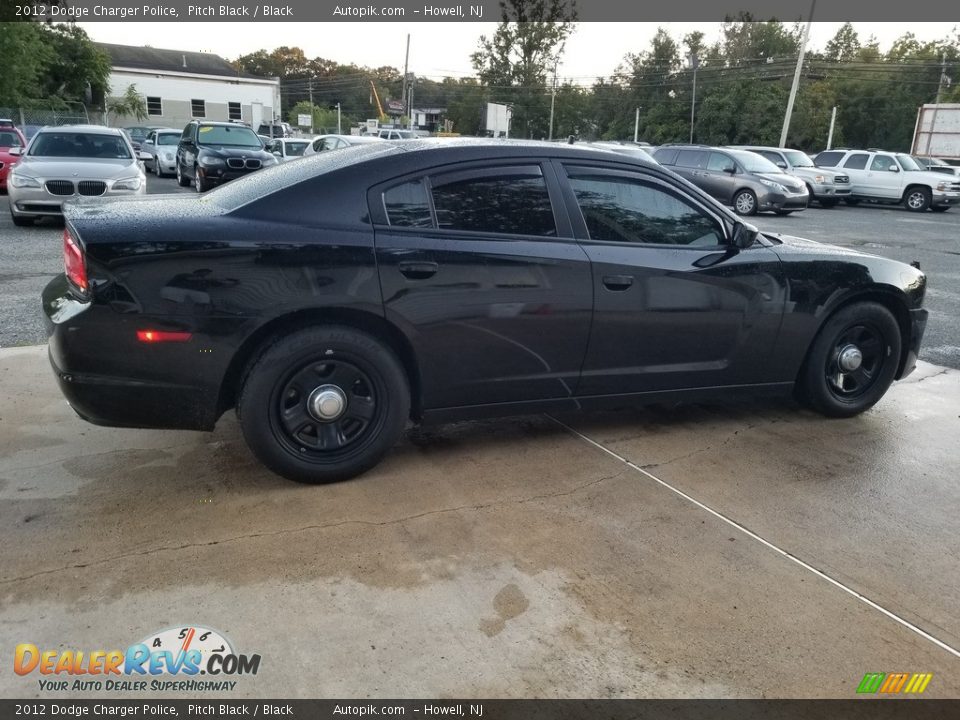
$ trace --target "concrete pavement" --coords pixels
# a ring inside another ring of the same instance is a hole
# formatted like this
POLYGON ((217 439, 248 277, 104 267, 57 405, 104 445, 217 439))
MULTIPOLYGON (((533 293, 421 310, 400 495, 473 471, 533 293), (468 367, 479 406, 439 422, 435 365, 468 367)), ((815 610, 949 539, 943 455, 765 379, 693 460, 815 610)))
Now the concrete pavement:
POLYGON ((959 553, 956 529, 960 470, 960 373, 925 365, 863 417, 829 421, 786 402, 750 401, 728 406, 695 405, 553 418, 538 416, 412 430, 385 461, 361 479, 332 486, 300 487, 262 470, 246 449, 231 414, 211 434, 98 428, 77 419, 57 391, 42 346, 0 350, 0 654, 0 696, 77 697, 84 694, 40 691, 36 674, 22 678, 9 671, 14 645, 26 642, 57 650, 123 648, 162 628, 198 623, 223 631, 239 651, 263 656, 258 675, 238 678, 232 697, 852 697, 865 672, 934 672, 925 697, 960 696, 959 553))

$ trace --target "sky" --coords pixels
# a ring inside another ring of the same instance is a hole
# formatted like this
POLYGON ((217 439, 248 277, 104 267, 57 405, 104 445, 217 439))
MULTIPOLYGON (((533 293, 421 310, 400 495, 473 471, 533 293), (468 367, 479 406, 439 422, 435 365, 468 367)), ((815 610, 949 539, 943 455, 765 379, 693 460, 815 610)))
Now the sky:
MULTIPOLYGON (((261 49, 271 50, 282 45, 301 47, 308 58, 320 57, 341 63, 372 67, 388 65, 403 70, 407 33, 410 34, 410 70, 420 76, 433 79, 474 75, 469 58, 482 34, 493 35, 497 23, 334 23, 177 23, 85 22, 80 24, 95 41, 123 44, 146 44, 159 48, 211 52, 231 60, 261 49)), ((628 53, 646 50, 658 27, 663 26, 679 43, 684 35, 695 30, 704 31, 708 45, 720 37, 720 23, 610 23, 589 22, 578 24, 567 44, 564 59, 558 70, 561 82, 568 79, 577 84, 590 84, 597 76, 610 76, 628 53)), ((873 34, 884 51, 902 34, 912 31, 920 41, 941 39, 950 35, 960 23, 853 23, 863 43, 873 34)), ((813 22, 808 48, 822 49, 840 27, 841 23, 813 22)))

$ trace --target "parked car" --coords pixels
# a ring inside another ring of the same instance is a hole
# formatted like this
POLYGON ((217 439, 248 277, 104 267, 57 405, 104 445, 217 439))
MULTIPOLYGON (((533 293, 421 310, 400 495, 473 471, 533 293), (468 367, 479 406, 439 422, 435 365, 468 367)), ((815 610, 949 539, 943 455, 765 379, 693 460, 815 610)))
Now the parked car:
POLYGON ((20 159, 20 154, 11 154, 11 150, 16 148, 20 153, 27 143, 24 136, 20 130, 13 125, 12 121, 6 121, 0 120, 0 191, 6 191, 8 175, 11 169, 20 159))
POLYGON ((284 123, 277 123, 273 124, 267 123, 263 123, 258 126, 257 134, 271 139, 276 138, 289 137, 293 132, 289 130, 290 126, 284 123))
POLYGON ((827 416, 848 417, 864 411, 914 368, 927 317, 924 273, 897 261, 787 236, 761 234, 706 194, 655 163, 583 147, 542 143, 458 139, 369 144, 314 156, 228 184, 203 199, 170 195, 95 207, 79 203, 68 207, 64 237, 65 270, 42 293, 52 364, 61 389, 80 417, 104 425, 211 430, 224 412, 236 406, 243 435, 257 457, 272 470, 295 481, 322 482, 349 478, 374 466, 411 421, 427 423, 477 417, 792 390, 827 416))
POLYGON ((281 162, 286 162, 297 159, 303 156, 306 149, 310 143, 310 139, 288 138, 277 138, 269 141, 265 148, 269 152, 275 156, 281 162))
POLYGON ((142 195, 145 191, 145 174, 141 160, 147 156, 135 154, 128 137, 118 129, 99 126, 75 125, 56 127, 47 127, 39 131, 25 149, 11 148, 11 153, 21 157, 8 176, 8 188, 10 208, 14 224, 18 226, 31 225, 38 216, 61 216, 64 201, 77 196, 93 197, 142 195))
POLYGON ((732 205, 738 214, 750 216, 762 211, 772 211, 779 215, 787 215, 807 208, 810 193, 803 182, 787 174, 768 160, 750 151, 706 146, 663 145, 654 152, 654 159, 683 177, 725 204, 732 205))
POLYGON ((142 152, 150 156, 150 160, 144 160, 146 169, 155 173, 157 177, 162 177, 175 174, 176 170, 176 152, 182 132, 172 128, 160 128, 149 131, 141 147, 142 152))
POLYGON ((178 184, 183 187, 193 184, 199 194, 216 186, 278 163, 277 158, 264 149, 262 141, 249 127, 227 122, 194 121, 187 124, 182 133, 177 147, 175 169, 178 184))
POLYGON ((925 170, 907 154, 872 149, 868 150, 835 149, 821 152, 814 159, 818 167, 835 168, 849 175, 851 182, 851 196, 844 201, 852 205, 863 201, 882 204, 903 204, 909 211, 922 212, 928 209, 937 212, 943 212, 960 202, 960 181, 942 174, 925 170))
POLYGON ((596 142, 576 143, 582 146, 594 147, 598 149, 603 149, 642 159, 654 160, 653 155, 654 148, 652 146, 621 142, 609 141, 594 141, 596 142))
POLYGON ((376 135, 337 135, 323 135, 313 138, 308 146, 305 150, 304 154, 309 155, 328 152, 347 148, 352 146, 373 143, 378 143, 382 140, 376 135))
POLYGON ((160 128, 163 126, 149 125, 147 126, 131 126, 122 128, 123 132, 128 136, 135 151, 141 151, 143 144, 151 130, 160 128))
POLYGON ((420 136, 414 131, 408 130, 381 128, 377 133, 380 138, 386 140, 403 140, 416 139, 420 136))
POLYGON ((944 160, 937 158, 928 157, 912 156, 915 162, 922 168, 929 171, 936 172, 948 175, 960 176, 960 167, 950 164, 944 160))
POLYGON ((822 207, 829 208, 834 207, 842 199, 850 195, 850 181, 848 176, 842 173, 818 169, 812 159, 802 151, 769 146, 755 146, 741 145, 732 147, 757 153, 771 162, 781 170, 798 178, 806 184, 811 200, 816 200, 822 207))

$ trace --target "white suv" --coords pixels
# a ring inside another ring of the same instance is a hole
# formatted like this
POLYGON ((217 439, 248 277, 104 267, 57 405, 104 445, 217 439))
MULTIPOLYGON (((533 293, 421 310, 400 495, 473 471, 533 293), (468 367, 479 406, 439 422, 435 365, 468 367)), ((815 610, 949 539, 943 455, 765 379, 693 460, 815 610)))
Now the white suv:
POLYGON ((908 210, 922 212, 928 209, 938 212, 943 212, 953 205, 960 203, 960 182, 955 178, 925 170, 908 154, 874 150, 852 150, 841 149, 822 152, 815 157, 816 166, 841 170, 850 177, 851 195, 845 202, 852 204, 862 201, 897 204, 902 203, 908 210))

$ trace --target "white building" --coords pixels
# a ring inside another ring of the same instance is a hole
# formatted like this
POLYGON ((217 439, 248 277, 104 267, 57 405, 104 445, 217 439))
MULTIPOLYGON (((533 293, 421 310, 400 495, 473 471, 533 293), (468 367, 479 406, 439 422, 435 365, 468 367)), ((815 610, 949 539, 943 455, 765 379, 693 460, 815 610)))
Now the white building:
MULTIPOLYGON (((122 97, 131 83, 145 100, 148 116, 143 124, 181 128, 194 118, 219 121, 240 120, 248 123, 256 130, 261 123, 280 117, 280 78, 259 77, 237 71, 224 59, 215 54, 98 43, 111 59, 112 69, 109 80, 110 90, 109 97, 122 97)), ((132 118, 110 117, 110 125, 142 124, 132 118)))

